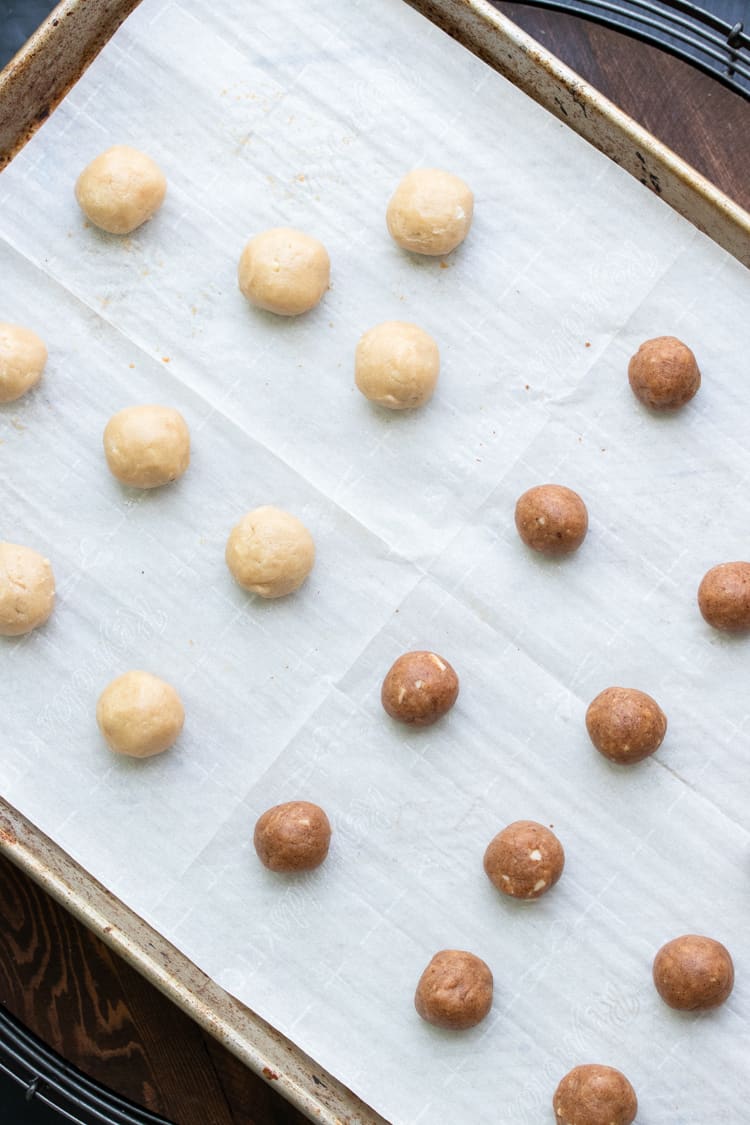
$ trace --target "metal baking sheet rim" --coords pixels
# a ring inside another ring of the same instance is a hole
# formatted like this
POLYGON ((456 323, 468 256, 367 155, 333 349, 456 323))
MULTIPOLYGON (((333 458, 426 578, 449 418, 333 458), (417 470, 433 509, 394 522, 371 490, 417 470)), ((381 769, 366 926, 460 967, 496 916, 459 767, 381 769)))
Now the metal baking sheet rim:
POLYGON ((406 0, 416 8, 638 180, 744 265, 750 268, 750 215, 688 164, 503 15, 486 0, 406 0))
POLYGON ((236 1056, 310 1118, 330 1125, 387 1125, 386 1121, 272 1026, 225 992, 161 935, 127 907, 11 805, 0 796, 0 851, 236 1056))
MULTIPOLYGON (((406 0, 409 4, 446 31, 651 190, 741 262, 750 268, 750 215, 707 180, 498 11, 486 0, 406 0)), ((44 121, 140 0, 97 0, 96 6, 81 0, 62 0, 27 44, 0 73, 0 171, 44 121)))
MULTIPOLYGON (((228 995, 165 939, 117 899, 0 796, 0 851, 11 860, 231 1051, 310 1118, 333 1125, 378 1125, 383 1119, 264 1020, 228 995)), ((745 265, 750 267, 750 215, 484 0, 406 0, 417 9, 634 176, 745 265)), ((44 121, 140 0, 100 0, 96 7, 79 0, 62 0, 27 44, 0 74, 0 169, 10 161, 44 121)))

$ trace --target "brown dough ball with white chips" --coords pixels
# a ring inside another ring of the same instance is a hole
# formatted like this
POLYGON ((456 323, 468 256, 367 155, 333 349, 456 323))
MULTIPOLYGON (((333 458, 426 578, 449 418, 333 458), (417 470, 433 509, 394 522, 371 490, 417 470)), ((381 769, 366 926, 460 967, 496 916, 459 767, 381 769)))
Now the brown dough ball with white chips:
POLYGON ((331 827, 326 813, 318 805, 305 801, 292 801, 269 808, 257 821, 254 832, 254 847, 259 858, 265 867, 275 872, 292 872, 310 870, 319 866, 327 856, 331 837, 331 827))
POLYGON ((75 187, 75 194, 80 207, 92 223, 106 232, 119 235, 130 233, 153 216, 164 201, 167 186, 166 179, 158 165, 146 154, 126 144, 112 147, 99 155, 81 172, 75 187))
POLYGON ((529 489, 517 501, 515 512, 515 522, 520 538, 529 548, 549 556, 562 556, 576 551, 582 543, 588 530, 588 513, 582 498, 574 491, 564 486, 553 484, 545 484, 529 489))
POLYGON ((328 287, 330 278, 330 262, 328 253, 321 242, 305 233, 291 228, 280 227, 268 230, 252 238, 244 247, 238 267, 238 283, 243 294, 253 305, 281 316, 297 316, 310 310, 318 304, 328 287))
POLYGON ((487 847, 484 857, 484 869, 494 886, 505 894, 516 898, 529 900, 541 897, 557 883, 563 871, 565 858, 563 847, 554 833, 543 825, 536 822, 523 820, 510 824, 495 836, 487 847))
POLYGON ((15 401, 32 389, 40 380, 48 355, 46 345, 34 332, 23 326, 7 323, 0 323, 0 404, 15 401))
POLYGON ((450 710, 458 697, 459 685, 457 674, 447 660, 432 651, 419 651, 405 653, 395 661, 385 677, 381 691, 382 706, 392 718, 407 724, 421 727, 431 725, 450 710))
POLYGON ((455 249, 467 236, 472 222, 474 199, 472 191, 465 182, 455 175, 439 169, 426 168, 413 170, 402 179, 388 204, 386 218, 389 232, 396 243, 405 250, 431 256, 443 256, 455 249))
POLYGON ((638 1111, 637 1096, 631 1084, 624 1074, 615 1068, 598 1064, 585 1064, 574 1068, 560 1081, 553 1098, 553 1107, 557 1125, 632 1125, 638 1111))
POLYGON ((708 624, 717 629, 732 632, 750 629, 750 563, 741 561, 720 564, 709 570, 702 580, 698 592, 698 601, 700 612, 708 624))
POLYGON ((27 634, 47 621, 53 610, 55 598, 55 582, 50 561, 34 550, 25 546, 0 541, 0 636, 17 636, 27 634))
POLYGON ((493 994, 493 979, 492 972, 484 961, 470 952, 448 949, 435 954, 424 971, 418 983, 414 1001, 416 1009, 421 1018, 435 1026, 451 1030, 463 1030, 473 1027, 484 1019, 491 1009, 493 994))
POLYGON ((628 375, 631 388, 638 399, 653 410, 661 411, 678 409, 694 397, 701 384, 701 376, 693 351, 677 338, 670 336, 663 336, 644 341, 629 362, 628 375))
POLYGON ((672 1008, 685 1011, 707 1010, 723 1004, 732 992, 734 981, 734 970, 732 958, 725 946, 716 940, 704 936, 691 934, 679 937, 665 944, 656 955, 653 965, 653 977, 655 986, 662 999, 672 1008))
POLYGON ((125 408, 110 418, 103 435, 105 455, 111 472, 122 483, 135 488, 149 489, 162 486, 179 478, 188 468, 190 457, 190 433, 184 418, 176 409, 158 405, 141 405, 125 408))
POLYGON ((590 704, 586 713, 586 727, 592 742, 598 751, 610 760, 620 764, 637 763, 654 753, 662 743, 667 729, 667 718, 655 700, 647 694, 636 689, 617 687, 610 687, 601 692, 590 704))

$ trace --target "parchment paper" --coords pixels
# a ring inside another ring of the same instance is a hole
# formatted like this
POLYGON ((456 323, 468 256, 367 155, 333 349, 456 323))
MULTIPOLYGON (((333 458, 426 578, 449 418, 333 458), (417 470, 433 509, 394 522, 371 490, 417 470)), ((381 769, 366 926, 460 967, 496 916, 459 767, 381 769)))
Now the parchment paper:
POLYGON ((0 412, 1 538, 33 545, 53 559, 60 599, 50 624, 28 638, 0 643, 1 792, 226 988, 260 1012, 394 1122, 527 1124, 551 1120, 551 1091, 570 1066, 592 1060, 622 1067, 638 1089, 643 1125, 744 1122, 750 1097, 749 1032, 748 641, 715 634, 698 616, 694 592, 710 564, 748 556, 747 334, 750 275, 624 173, 398 0, 367 3, 146 0, 0 181, 1 318, 34 327, 50 344, 49 366, 39 391, 0 412), (332 289, 315 312, 290 322, 249 309, 235 286, 236 259, 249 235, 283 223, 321 236, 333 257, 332 289), (222 562, 225 537, 244 510, 271 502, 297 513, 315 534, 319 558, 310 581, 296 597, 267 604, 238 590, 222 562), (352 352, 360 332, 387 318, 415 320, 438 338, 444 363, 437 395, 425 410, 399 417, 372 408, 353 387, 352 352), (408 257, 388 239, 384 206, 400 175, 418 163, 461 173, 477 193, 472 235, 446 262, 408 257), (180 408, 193 430, 193 465, 178 485, 147 494, 122 489, 105 470, 100 434, 113 411, 146 400, 180 408), (94 721, 95 698, 111 677, 135 666, 166 676, 180 690, 189 717, 175 750, 148 762, 119 761, 104 748, 94 721), (170 192, 159 217, 127 239, 86 227, 71 192, 78 172, 97 152, 118 141, 146 149, 166 170, 170 192), (662 942, 687 931, 722 939, 736 957, 737 988, 722 1010, 698 1018, 668 1011, 650 984, 651 958, 662 942), (473 1032, 454 1036, 423 1025, 412 1008, 413 987, 431 954, 443 947, 469 948, 489 961, 497 980, 493 1014, 473 1032), (521 817, 553 824, 568 853, 560 885, 535 905, 502 901, 482 874, 482 850, 500 826, 521 817), (610 766, 589 746, 582 718, 592 696, 613 682, 650 691, 669 714, 669 734, 657 757, 630 771, 610 766), (460 702, 443 723, 423 732, 403 731, 381 713, 378 687, 391 660, 410 647, 436 648, 461 674, 460 702), (268 805, 296 797, 321 802, 336 829, 330 859, 317 873, 289 880, 264 871, 251 850, 253 822, 268 805), (520 491, 549 479, 577 488, 588 502, 592 529, 578 556, 554 564, 530 556, 515 536, 512 514, 520 491), (642 339, 670 332, 695 347, 705 382, 695 402, 673 419, 649 416, 628 391, 626 362, 642 339))

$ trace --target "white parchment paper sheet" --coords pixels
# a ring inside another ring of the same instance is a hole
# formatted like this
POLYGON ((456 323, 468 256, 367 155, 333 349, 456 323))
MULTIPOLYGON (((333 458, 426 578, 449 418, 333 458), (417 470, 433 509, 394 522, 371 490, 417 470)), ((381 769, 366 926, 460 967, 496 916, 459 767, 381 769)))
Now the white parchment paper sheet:
POLYGON ((0 181, 0 316, 39 330, 51 352, 41 388, 0 412, 1 537, 38 547, 53 560, 60 596, 52 621, 33 636, 0 644, 1 792, 229 990, 264 1015, 394 1122, 530 1124, 550 1119, 553 1086, 570 1066, 593 1059, 622 1067, 637 1087, 643 1125, 744 1122, 750 1095, 748 748, 747 641, 715 635, 696 613, 695 588, 710 564, 748 556, 747 335, 750 275, 658 200, 403 3, 145 1, 0 181), (236 258, 250 234, 285 223, 321 236, 333 256, 332 289, 315 312, 289 322, 249 309, 235 286, 236 258), (249 598, 232 583, 222 560, 227 531, 247 508, 274 502, 299 514, 316 536, 319 562, 303 591, 277 604, 249 598), (436 399, 422 412, 396 417, 371 408, 353 388, 352 353, 360 332, 390 317, 417 321, 438 338, 444 363, 436 399), (384 204, 400 176, 415 164, 444 166, 465 176, 476 192, 476 222, 465 245, 444 263, 401 254, 384 232, 384 204), (104 749, 93 718, 96 696, 111 677, 133 666, 163 674, 180 689, 189 716, 178 748, 149 762, 118 761, 104 749), (100 434, 113 411, 143 400, 174 404, 193 430, 193 465, 180 483, 154 494, 123 490, 105 471, 100 434), (151 152, 168 174, 169 196, 159 216, 129 238, 111 238, 83 224, 71 188, 84 163, 115 141, 151 152), (665 940, 691 930, 719 937, 735 954, 738 985, 720 1012, 688 1018, 665 1009, 649 981, 652 955, 665 940), (450 945, 475 950, 496 973, 493 1014, 476 1030, 456 1037, 421 1024, 411 1005, 415 982, 431 954, 450 945), (671 727, 659 756, 628 772, 609 765, 590 748, 582 721, 588 701, 611 682, 645 688, 664 705, 671 727), (502 901, 481 872, 489 837, 516 817, 554 824, 569 857, 560 886, 535 905, 502 901), (447 719, 427 732, 404 732, 381 713, 378 687, 391 660, 410 647, 432 647, 452 660, 463 680, 460 701, 447 719), (288 880, 262 870, 251 849, 252 824, 270 803, 300 797, 321 802, 336 827, 330 860, 315 874, 288 880), (526 553, 513 531, 513 503, 523 489, 548 479, 579 489, 590 507, 591 533, 577 557, 551 564, 526 553), (705 380, 698 398, 676 418, 650 417, 629 394, 626 361, 644 337, 679 334, 696 349, 705 380))

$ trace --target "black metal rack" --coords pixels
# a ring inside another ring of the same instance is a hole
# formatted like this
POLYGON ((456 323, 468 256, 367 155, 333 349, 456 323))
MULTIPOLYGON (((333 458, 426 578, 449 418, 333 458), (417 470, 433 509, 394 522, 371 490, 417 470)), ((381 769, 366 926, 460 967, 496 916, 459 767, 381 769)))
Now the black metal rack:
MULTIPOLYGON (((575 15, 615 29, 667 51, 696 66, 739 94, 750 100, 750 0, 711 0, 710 10, 684 0, 518 0, 525 4, 575 15)), ((744 142, 750 144, 750 136, 744 142)))
POLYGON ((38 1039, 7 1011, 0 1007, 0 1119, 8 1125, 58 1125, 63 1121, 86 1125, 171 1125, 167 1120, 132 1104, 84 1075, 38 1039))

